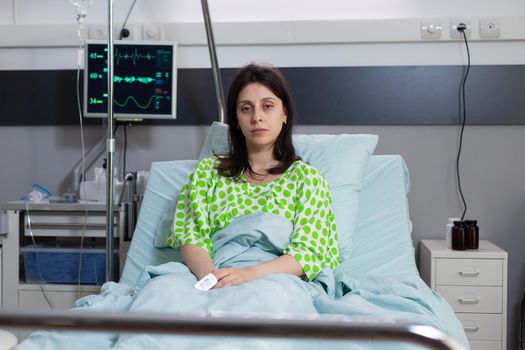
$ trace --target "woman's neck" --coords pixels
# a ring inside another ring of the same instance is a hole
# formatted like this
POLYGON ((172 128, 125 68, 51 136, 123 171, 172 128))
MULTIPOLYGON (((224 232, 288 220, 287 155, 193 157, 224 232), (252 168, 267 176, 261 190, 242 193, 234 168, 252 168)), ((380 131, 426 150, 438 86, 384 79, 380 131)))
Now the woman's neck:
POLYGON ((268 151, 252 152, 248 154, 248 161, 253 171, 262 175, 267 174, 267 170, 272 168, 278 165, 280 163, 273 157, 273 150, 266 150, 268 151))

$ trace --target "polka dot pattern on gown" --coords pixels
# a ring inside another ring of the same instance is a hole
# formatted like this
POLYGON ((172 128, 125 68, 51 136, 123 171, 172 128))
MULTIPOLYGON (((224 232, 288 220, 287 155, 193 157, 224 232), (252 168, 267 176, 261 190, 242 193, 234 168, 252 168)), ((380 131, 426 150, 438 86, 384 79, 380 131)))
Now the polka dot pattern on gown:
POLYGON ((294 228, 290 238, 290 243, 283 249, 283 253, 291 255, 301 264, 307 278, 311 280, 326 266, 334 268, 339 264, 338 240, 334 217, 331 207, 332 202, 329 187, 323 174, 312 166, 297 160, 278 178, 271 182, 253 186, 242 176, 236 179, 219 176, 215 168, 217 160, 213 157, 202 160, 197 166, 188 183, 182 188, 177 205, 172 229, 168 236, 167 244, 173 247, 190 244, 202 247, 211 253, 211 237, 213 233, 229 224, 234 218, 258 212, 271 213, 282 216, 290 221, 294 228))

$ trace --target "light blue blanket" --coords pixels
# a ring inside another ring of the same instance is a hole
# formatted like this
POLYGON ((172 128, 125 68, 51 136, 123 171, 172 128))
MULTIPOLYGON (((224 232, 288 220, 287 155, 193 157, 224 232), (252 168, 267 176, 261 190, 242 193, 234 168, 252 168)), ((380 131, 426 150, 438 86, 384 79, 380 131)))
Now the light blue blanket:
MULTIPOLYGON (((467 344, 464 334, 455 334, 462 329, 449 306, 420 280, 411 275, 406 278, 384 278, 351 275, 344 264, 334 272, 327 268, 312 282, 307 282, 298 277, 286 274, 275 274, 238 286, 201 291, 194 288, 196 278, 184 264, 171 262, 163 265, 146 267, 134 288, 110 282, 104 285, 100 294, 79 299, 75 305, 77 310, 105 310, 113 312, 156 312, 226 314, 234 316, 280 316, 322 314, 337 314, 386 317, 391 321, 396 320, 431 325, 451 333, 459 340, 467 344)), ((149 349, 317 349, 407 349, 407 345, 396 344, 387 346, 383 344, 300 341, 282 340, 177 336, 134 334, 98 334, 51 332, 35 332, 31 337, 20 345, 19 349, 149 349)), ((214 234, 212 256, 217 267, 242 267, 267 261, 279 256, 284 246, 288 243, 292 226, 288 220, 276 215, 259 213, 236 219, 227 227, 214 234)))

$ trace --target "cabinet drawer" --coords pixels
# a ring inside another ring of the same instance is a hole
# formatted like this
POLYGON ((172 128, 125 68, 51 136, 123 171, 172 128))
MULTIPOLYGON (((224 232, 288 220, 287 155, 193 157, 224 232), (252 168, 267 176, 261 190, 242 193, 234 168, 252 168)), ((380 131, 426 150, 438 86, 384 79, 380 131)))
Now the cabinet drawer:
POLYGON ((502 314, 475 314, 461 313, 456 315, 462 324, 468 339, 471 340, 496 341, 502 341, 502 314))
POLYGON ((470 344, 471 346, 471 350, 503 350, 502 347, 502 342, 500 341, 471 341, 470 344))
POLYGON ((452 286, 437 286, 436 291, 443 296, 456 312, 481 313, 502 313, 502 287, 452 286))
MULTIPOLYGON (((31 233, 35 236, 70 237, 102 237, 106 237, 106 217, 104 212, 90 212, 86 213, 73 211, 56 213, 44 211, 31 211, 29 220, 29 216, 25 214, 24 221, 25 235, 30 237, 31 233)), ((116 215, 114 219, 115 226, 115 237, 118 237, 117 223, 119 222, 116 215)))
POLYGON ((502 260, 496 259, 436 259, 436 285, 474 285, 501 286, 503 281, 503 264, 502 260))

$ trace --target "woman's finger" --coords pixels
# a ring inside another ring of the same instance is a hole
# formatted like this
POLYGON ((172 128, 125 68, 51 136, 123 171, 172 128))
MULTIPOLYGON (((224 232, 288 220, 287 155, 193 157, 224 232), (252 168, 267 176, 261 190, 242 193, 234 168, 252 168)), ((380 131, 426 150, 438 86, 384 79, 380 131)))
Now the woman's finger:
POLYGON ((243 269, 233 268, 223 268, 225 269, 214 270, 213 273, 218 278, 218 282, 215 288, 220 288, 228 286, 233 286, 241 284, 246 282, 252 279, 246 273, 243 269))
POLYGON ((233 273, 231 273, 225 276, 220 280, 219 281, 216 286, 217 288, 221 288, 223 287, 237 285, 239 281, 237 274, 233 273))
POLYGON ((224 268, 226 269, 221 269, 215 270, 212 272, 218 280, 219 281, 226 276, 231 273, 232 268, 224 268))

